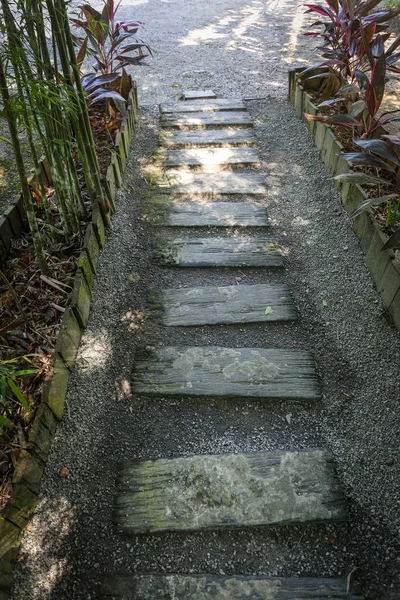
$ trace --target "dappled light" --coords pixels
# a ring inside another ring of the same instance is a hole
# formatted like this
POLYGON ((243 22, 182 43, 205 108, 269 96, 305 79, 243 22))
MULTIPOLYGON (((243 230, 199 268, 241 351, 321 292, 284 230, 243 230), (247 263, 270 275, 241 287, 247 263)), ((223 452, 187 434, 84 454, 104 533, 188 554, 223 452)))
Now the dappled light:
POLYGON ((88 374, 103 369, 112 356, 112 348, 110 338, 108 332, 105 330, 97 330, 99 331, 89 333, 86 337, 81 349, 82 367, 88 374))

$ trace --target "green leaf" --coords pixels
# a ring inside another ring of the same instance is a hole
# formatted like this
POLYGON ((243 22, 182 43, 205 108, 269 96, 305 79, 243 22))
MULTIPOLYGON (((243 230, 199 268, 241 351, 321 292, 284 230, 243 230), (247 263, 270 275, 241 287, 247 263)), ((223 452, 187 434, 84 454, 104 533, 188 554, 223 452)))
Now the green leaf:
POLYGON ((27 401, 16 385, 11 378, 7 378, 7 382, 9 387, 18 400, 25 410, 29 411, 30 413, 31 409, 27 401))
POLYGON ((357 100, 359 101, 354 102, 351 107, 348 113, 351 117, 356 117, 362 112, 363 112, 366 107, 365 101, 361 100, 357 100))
POLYGON ((391 182, 381 178, 375 177, 362 173, 342 173, 342 174, 335 176, 334 179, 343 183, 348 183, 368 185, 391 185, 391 182))
POLYGON ((12 427, 12 425, 11 421, 7 418, 3 416, 0 415, 0 426, 8 428, 12 427))
POLYGON ((324 307, 328 307, 328 302, 326 300, 322 300, 322 306, 324 307))
POLYGON ((359 87, 353 84, 348 84, 339 89, 337 93, 341 95, 349 95, 359 94, 360 90, 359 87))
POLYGON ((270 306, 267 306, 264 312, 265 315, 270 315, 274 313, 274 309, 270 306))

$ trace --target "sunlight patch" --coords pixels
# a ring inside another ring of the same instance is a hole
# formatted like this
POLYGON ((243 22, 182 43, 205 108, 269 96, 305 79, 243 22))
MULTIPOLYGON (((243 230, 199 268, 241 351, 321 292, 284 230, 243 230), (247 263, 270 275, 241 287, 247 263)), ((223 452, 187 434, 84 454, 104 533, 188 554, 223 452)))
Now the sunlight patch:
POLYGON ((112 346, 106 329, 101 329, 94 332, 87 332, 82 347, 80 354, 84 370, 91 372, 105 367, 112 354, 112 346))

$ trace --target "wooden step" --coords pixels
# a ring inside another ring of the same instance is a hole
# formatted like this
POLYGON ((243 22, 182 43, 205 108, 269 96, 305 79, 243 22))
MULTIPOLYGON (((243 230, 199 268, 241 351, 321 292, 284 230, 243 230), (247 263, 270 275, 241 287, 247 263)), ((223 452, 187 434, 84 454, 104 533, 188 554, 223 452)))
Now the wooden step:
POLYGON ((202 99, 214 99, 217 97, 215 93, 211 90, 189 90, 184 92, 182 96, 184 101, 190 101, 202 99))
POLYGON ((161 259, 165 264, 185 267, 284 267, 284 260, 278 237, 261 237, 199 238, 176 238, 168 240, 159 248, 158 253, 161 259))
POLYGON ((347 582, 343 580, 323 578, 317 579, 304 577, 298 578, 272 578, 264 576, 237 576, 223 577, 215 575, 134 575, 109 575, 101 591, 103 600, 142 600, 146 599, 159 600, 243 600, 247 599, 264 600, 361 600, 360 596, 347 591, 347 582))
POLYGON ((220 195, 239 195, 266 196, 267 192, 264 175, 257 173, 234 173, 230 172, 218 173, 197 173, 178 171, 167 171, 156 183, 159 189, 159 193, 166 193, 180 195, 210 195, 214 197, 220 195))
POLYGON ((256 150, 248 147, 242 147, 238 148, 214 148, 208 149, 200 148, 169 150, 162 154, 165 167, 201 167, 205 166, 210 167, 237 166, 260 166, 260 160, 256 150))
POLYGON ((235 112, 196 112, 185 114, 175 113, 161 114, 161 127, 196 129, 224 126, 239 126, 252 127, 253 123, 251 117, 244 111, 239 111, 235 112))
POLYGON ((253 145, 257 143, 254 133, 250 129, 236 128, 221 128, 217 129, 200 129, 196 131, 192 130, 172 131, 162 131, 160 135, 160 144, 166 147, 219 146, 226 147, 232 147, 242 145, 253 145))
POLYGON ((131 460, 124 463, 119 473, 115 517, 119 529, 125 533, 138 534, 171 531, 187 531, 220 530, 310 522, 346 520, 347 514, 345 500, 334 472, 332 457, 323 449, 310 449, 301 451, 278 451, 243 454, 207 455, 149 460, 131 460))
POLYGON ((241 398, 248 397, 256 397, 270 399, 297 399, 316 400, 320 398, 319 384, 316 375, 313 357, 309 352, 301 350, 211 347, 167 347, 156 349, 136 358, 134 365, 133 388, 135 394, 176 396, 233 397, 241 398))
POLYGON ((190 102, 182 102, 166 103, 160 104, 160 114, 181 113, 206 112, 233 111, 245 111, 248 109, 241 99, 217 99, 213 100, 205 99, 201 99, 190 102))
POLYGON ((267 215, 266 208, 262 205, 249 202, 216 202, 212 203, 206 202, 177 202, 172 201, 165 209, 166 214, 163 224, 167 226, 182 227, 228 227, 232 226, 251 227, 267 227, 269 223, 267 215))
POLYGON ((182 326, 228 324, 289 320, 294 320, 297 316, 289 288, 285 285, 267 284, 259 284, 257 285, 238 285, 218 287, 212 286, 197 288, 185 288, 169 289, 153 296, 153 304, 161 306, 164 312, 163 323, 167 326, 182 326))

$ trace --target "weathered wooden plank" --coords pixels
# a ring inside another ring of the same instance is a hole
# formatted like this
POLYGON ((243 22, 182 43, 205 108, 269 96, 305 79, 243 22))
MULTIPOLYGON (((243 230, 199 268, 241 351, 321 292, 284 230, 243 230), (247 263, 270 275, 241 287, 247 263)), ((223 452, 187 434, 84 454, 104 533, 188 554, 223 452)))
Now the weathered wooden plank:
POLYGON ((278 238, 270 237, 263 237, 251 238, 247 237, 215 238, 182 238, 167 240, 159 249, 160 258, 164 263, 182 267, 284 267, 284 261, 281 248, 278 243, 278 238))
POLYGON ((254 148, 244 147, 238 148, 209 148, 211 149, 199 148, 169 150, 162 154, 165 167, 195 167, 208 166, 212 167, 241 165, 246 166, 260 166, 260 160, 257 152, 254 148))
POLYGON ((258 142, 252 130, 247 129, 235 128, 221 128, 217 129, 202 129, 195 131, 191 130, 173 131, 169 131, 165 130, 160 133, 160 144, 167 147, 215 146, 230 147, 240 145, 253 145, 258 142))
POLYGON ((197 288, 186 288, 168 289, 155 296, 154 301, 162 306, 164 312, 163 321, 166 326, 181 326, 227 324, 289 320, 295 320, 297 315, 289 288, 285 285, 269 284, 258 284, 256 285, 239 285, 218 287, 212 286, 197 288))
POLYGON ((267 190, 264 181, 264 175, 257 173, 234 173, 230 172, 216 173, 195 173, 171 170, 165 173, 165 175, 156 182, 159 189, 159 193, 194 195, 241 195, 266 196, 267 190))
POLYGON ((161 114, 161 126, 175 128, 190 128, 194 129, 199 128, 225 126, 241 126, 252 127, 253 123, 251 117, 244 111, 238 111, 236 112, 231 111, 227 112, 196 112, 185 114, 175 113, 161 114))
POLYGON ((213 100, 207 99, 199 99, 189 102, 182 102, 166 103, 160 104, 160 112, 163 116, 164 114, 179 113, 208 112, 231 111, 245 111, 248 109, 241 99, 217 99, 213 100))
POLYGON ((142 600, 146 598, 154 600, 221 600, 225 599, 234 600, 254 599, 259 600, 336 600, 361 600, 360 596, 347 591, 347 582, 343 580, 323 578, 319 579, 309 578, 272 578, 264 576, 236 576, 224 577, 212 575, 133 575, 114 575, 108 578, 101 590, 102 598, 109 600, 142 600))
POLYGON ((137 358, 134 369, 133 388, 136 394, 201 396, 210 397, 218 396, 233 397, 255 397, 275 399, 286 398, 315 400, 320 398, 319 384, 315 373, 314 360, 308 351, 297 350, 211 347, 167 347, 154 350, 147 356, 137 358))
POLYGON ((125 461, 119 473, 115 517, 120 529, 126 533, 139 534, 166 531, 195 531, 229 529, 308 522, 347 520, 347 513, 345 500, 334 472, 333 458, 323 449, 308 449, 300 451, 280 451, 219 455, 204 455, 166 459, 125 461))
POLYGON ((243 227, 265 227, 269 225, 266 209, 264 206, 250 202, 216 202, 212 203, 206 202, 177 202, 171 201, 168 207, 164 225, 179 227, 200 227, 204 226, 217 227, 242 226, 243 227))
POLYGON ((214 99, 217 97, 215 93, 211 90, 188 90, 190 91, 185 91, 182 96, 184 101, 191 101, 201 99, 214 99))

